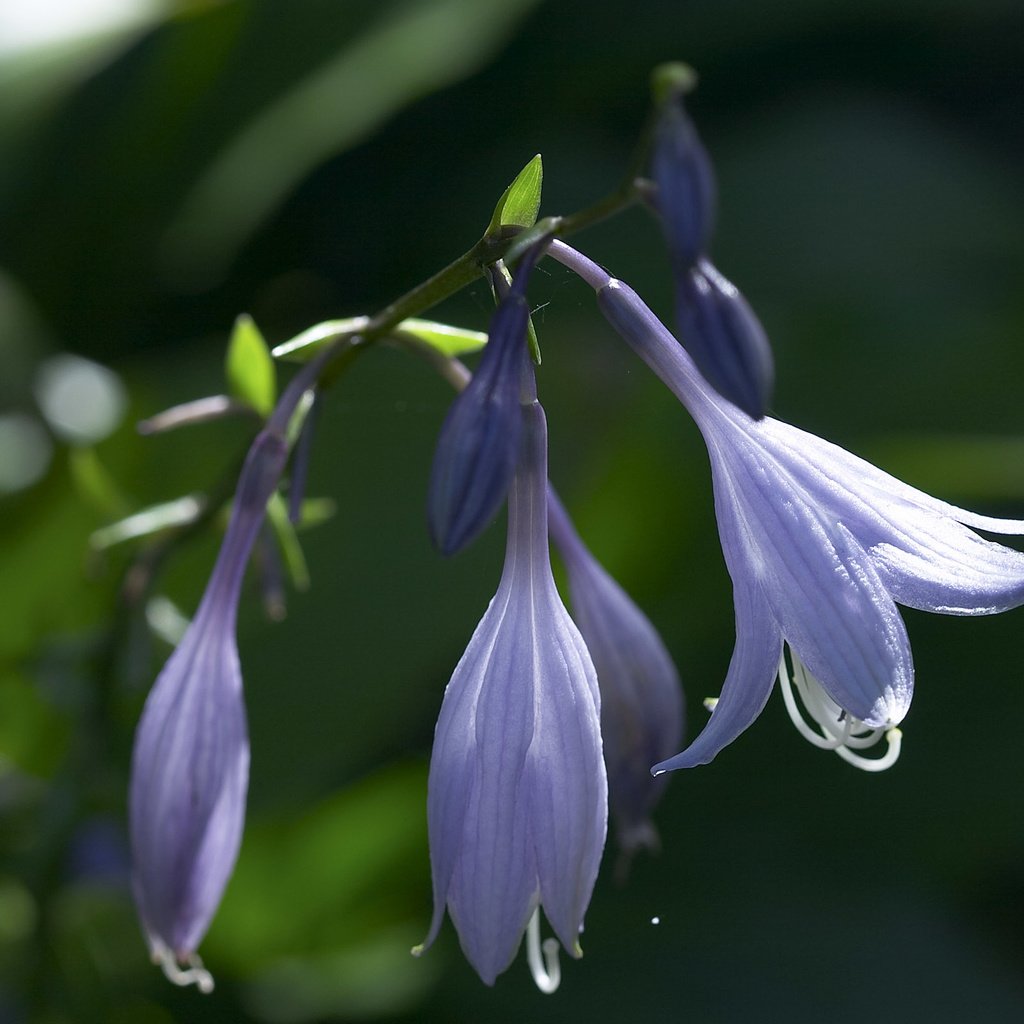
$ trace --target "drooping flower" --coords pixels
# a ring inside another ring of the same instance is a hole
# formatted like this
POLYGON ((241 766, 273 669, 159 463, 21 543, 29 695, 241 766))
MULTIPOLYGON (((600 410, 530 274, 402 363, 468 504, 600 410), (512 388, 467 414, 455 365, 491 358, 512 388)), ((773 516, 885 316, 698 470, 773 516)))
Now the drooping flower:
POLYGON ((531 963, 538 982, 551 990, 558 981, 539 966, 536 912, 541 908, 565 950, 579 957, 578 937, 599 865, 606 833, 607 788, 599 725, 600 702, 595 671, 583 639, 562 604, 552 577, 548 550, 546 490, 546 425, 542 408, 535 401, 524 407, 520 456, 508 496, 508 539, 504 572, 497 591, 447 686, 436 730, 428 783, 428 820, 435 912, 423 950, 436 938, 447 905, 465 955, 485 983, 492 984, 513 959, 529 923, 531 963))
POLYGON ((206 991, 213 985, 194 953, 210 923, 236 860, 243 827, 249 763, 249 748, 235 631, 237 605, 246 563, 262 522, 266 503, 284 466, 287 451, 283 439, 263 435, 248 457, 229 527, 205 594, 187 632, 164 666, 148 698, 136 733, 132 765, 130 808, 134 894, 153 957, 173 981, 198 984, 206 991))
POLYGON ((305 366, 285 391, 267 423, 252 444, 241 473, 229 524, 213 571, 191 625, 159 674, 145 704, 134 740, 129 801, 133 893, 152 956, 170 980, 210 991, 214 983, 195 952, 211 921, 235 864, 243 830, 250 754, 235 631, 238 602, 246 566, 263 521, 268 500, 276 488, 288 457, 286 429, 297 403, 334 351, 327 351, 305 366))
POLYGON ((753 420, 706 384, 689 355, 628 285, 610 278, 586 258, 563 246, 551 251, 597 289, 600 308, 616 329, 682 402, 701 430, 709 451, 720 537, 734 588, 737 642, 728 673, 708 725, 685 751, 654 766, 658 772, 706 763, 752 723, 765 704, 781 666, 786 642, 807 712, 821 726, 824 745, 845 750, 848 759, 865 760, 853 751, 884 735, 891 747, 899 742, 897 726, 908 710, 913 688, 913 665, 906 629, 896 604, 947 615, 993 614, 1024 603, 1024 554, 981 538, 974 529, 1000 534, 1024 534, 1024 522, 982 516, 942 502, 900 481, 837 446, 775 419, 753 420))
POLYGON ((549 489, 548 504, 549 529, 565 563, 570 589, 572 614, 593 659, 601 695, 601 729, 608 780, 610 813, 615 821, 619 846, 627 857, 640 847, 657 848, 659 838, 649 816, 663 793, 665 778, 652 778, 648 768, 678 750, 684 730, 683 694, 676 669, 664 644, 651 622, 585 546, 556 495, 549 489))

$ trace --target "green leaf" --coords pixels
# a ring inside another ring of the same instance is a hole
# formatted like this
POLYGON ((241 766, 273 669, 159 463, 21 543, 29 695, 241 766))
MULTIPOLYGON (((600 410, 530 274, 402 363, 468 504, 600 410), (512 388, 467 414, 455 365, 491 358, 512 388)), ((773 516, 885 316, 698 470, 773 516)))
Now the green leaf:
POLYGON ((276 359, 284 359, 297 362, 305 362, 310 359, 326 345, 340 338, 356 334, 370 322, 366 315, 322 322, 305 330, 291 339, 276 346, 272 351, 272 356, 276 359))
POLYGON ((188 495, 176 499, 151 506, 95 531, 90 536, 89 543, 94 550, 102 550, 127 541, 142 538, 175 527, 194 522, 204 508, 203 501, 196 496, 188 495))
POLYGON ((427 344, 446 357, 456 357, 477 352, 487 344, 487 333, 460 328, 437 322, 415 318, 408 318, 400 323, 391 333, 396 337, 407 335, 427 344))
POLYGON ((294 527, 289 518, 287 504, 279 491, 275 492, 268 503, 267 510, 268 519, 277 539, 285 566, 292 583, 296 590, 303 591, 308 589, 310 582, 308 567, 294 527))
POLYGON ((539 153, 522 169, 500 198, 495 208, 486 232, 487 237, 501 234, 503 228, 513 227, 526 228, 530 227, 535 223, 540 208, 543 176, 542 158, 539 153))
POLYGON ((230 395, 247 403, 263 416, 269 415, 275 403, 277 395, 276 370, 267 344, 250 316, 242 314, 237 319, 229 342, 226 363, 226 375, 230 395))

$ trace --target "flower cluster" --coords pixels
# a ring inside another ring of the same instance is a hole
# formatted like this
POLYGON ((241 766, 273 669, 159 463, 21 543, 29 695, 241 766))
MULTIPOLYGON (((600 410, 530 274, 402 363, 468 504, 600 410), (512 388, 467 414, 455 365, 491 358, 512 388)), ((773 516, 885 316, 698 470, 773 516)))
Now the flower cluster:
MULTIPOLYGON (((542 991, 558 987, 558 945, 574 958, 602 856, 610 811, 624 855, 658 843, 651 817, 671 770, 708 763, 757 719, 777 680, 793 721, 807 740, 870 772, 895 763, 914 684, 910 644, 898 605, 954 616, 990 614, 1024 604, 1024 554, 983 538, 977 531, 1024 535, 1024 522, 980 516, 932 498, 827 441, 765 415, 772 382, 771 357, 763 330, 742 296, 708 261, 716 189, 710 161, 682 105, 683 85, 675 79, 661 91, 644 194, 652 197, 669 246, 676 280, 678 340, 632 289, 572 247, 538 230, 526 240, 512 280, 499 261, 488 266, 497 302, 483 356, 474 377, 451 355, 431 349, 433 362, 461 389, 440 430, 427 501, 429 535, 444 555, 462 551, 507 505, 507 546, 499 584, 444 692, 430 761, 427 803, 434 911, 420 954, 435 941, 447 911, 468 961, 487 985, 510 966, 525 935, 530 968, 542 991), (735 650, 706 727, 683 748, 683 695, 676 668, 654 626, 588 550, 547 479, 547 422, 537 396, 527 295, 531 272, 545 254, 567 267, 593 289, 603 316, 684 406, 706 442, 722 552, 734 586, 735 650), (564 605, 551 573, 551 541, 565 564, 571 611, 564 605), (557 938, 540 943, 541 912, 557 938)), ((196 617, 153 687, 136 734, 130 804, 136 902, 154 957, 174 981, 212 986, 196 952, 234 865, 242 835, 249 754, 234 626, 242 579, 265 509, 288 460, 287 423, 331 355, 329 350, 305 366, 270 414, 246 461, 223 546, 196 617)))

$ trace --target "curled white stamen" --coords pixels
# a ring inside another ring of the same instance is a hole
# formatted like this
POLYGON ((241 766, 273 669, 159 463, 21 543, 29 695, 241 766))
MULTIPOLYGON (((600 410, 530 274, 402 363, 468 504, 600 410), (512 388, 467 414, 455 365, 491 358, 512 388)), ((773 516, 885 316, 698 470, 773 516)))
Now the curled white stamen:
POLYGON ((209 971, 204 968, 201 958, 195 953, 191 953, 184 957, 182 964, 166 945, 159 943, 152 949, 152 958, 154 963, 160 966, 166 978, 174 984, 181 986, 195 985, 202 994, 210 994, 214 988, 214 980, 209 971))
POLYGON ((527 960, 534 981, 540 991, 545 994, 552 994, 559 988, 561 977, 558 941, 551 937, 540 943, 540 912, 539 907, 533 913, 527 927, 527 960))
POLYGON ((804 738, 820 749, 832 750, 845 761, 865 771, 876 772, 889 768, 896 762, 901 748, 902 732, 894 726, 875 728, 868 726, 835 703, 816 679, 790 648, 789 655, 793 667, 790 672, 784 647, 779 666, 779 682, 787 712, 797 729, 804 738), (869 758, 853 752, 875 745, 884 736, 888 750, 879 758, 869 758), (822 732, 817 732, 808 724, 796 701, 793 689, 798 692, 807 714, 822 732))

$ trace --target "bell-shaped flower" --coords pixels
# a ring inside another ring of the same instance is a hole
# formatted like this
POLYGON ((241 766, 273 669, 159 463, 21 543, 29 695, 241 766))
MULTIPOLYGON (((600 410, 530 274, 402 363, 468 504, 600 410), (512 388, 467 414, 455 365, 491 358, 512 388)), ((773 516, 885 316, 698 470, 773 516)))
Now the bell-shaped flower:
POLYGON ((599 306, 611 324, 682 402, 697 423, 709 451, 720 539, 733 583, 737 640, 729 671, 707 727, 685 751, 654 766, 657 772, 706 763, 750 725, 761 712, 778 674, 795 712, 794 685, 819 733, 798 714, 800 732, 862 767, 878 767, 856 752, 883 736, 890 745, 879 766, 891 763, 900 746, 899 724, 909 708, 913 686, 913 664, 906 629, 896 604, 948 615, 994 614, 1024 603, 1024 554, 982 538, 974 530, 1022 536, 1024 522, 983 516, 952 506, 904 483, 837 446, 775 419, 753 420, 709 386, 686 351, 631 288, 570 247, 558 241, 548 251, 597 290, 599 306), (783 642, 788 646, 792 671, 784 659, 783 642))
POLYGON ((495 517, 505 500, 518 456, 521 427, 520 372, 529 316, 525 292, 526 281, 534 262, 525 259, 508 294, 501 299, 492 317, 488 339, 478 367, 469 384, 453 402, 444 420, 436 448, 428 492, 428 525, 432 541, 441 554, 453 555, 473 541, 495 517))
POLYGON ((676 669, 664 644, 651 622, 585 546, 556 495, 549 489, 548 516, 550 534, 562 556, 568 577, 572 614, 594 662, 601 694, 601 728, 608 781, 610 811, 616 826, 618 843, 626 858, 639 847, 657 848, 659 838, 649 816, 663 793, 666 777, 652 778, 648 768, 679 750, 684 724, 683 692, 676 669))
POLYGON ((423 950, 436 938, 447 905, 466 957, 487 985, 509 966, 529 925, 529 956, 538 984, 551 991, 557 983, 550 955, 547 972, 539 963, 537 912, 540 907, 565 950, 579 957, 578 938, 599 865, 606 834, 607 790, 599 724, 600 702, 595 671, 583 639, 562 604, 552 577, 548 549, 546 487, 546 427, 542 408, 535 401, 524 407, 520 456, 508 496, 508 539, 504 571, 497 591, 447 686, 436 728, 428 782, 428 822, 435 912, 423 950))
POLYGON ((734 588, 737 640, 728 674, 708 725, 687 750, 654 766, 657 772, 706 763, 753 722, 767 701, 780 666, 788 689, 790 673, 783 659, 783 641, 789 646, 794 675, 808 714, 821 728, 821 745, 843 751, 852 762, 871 768, 871 762, 855 751, 884 736, 890 747, 882 766, 894 760, 900 739, 896 726, 908 711, 913 687, 913 667, 908 637, 896 603, 931 612, 961 615, 992 614, 1024 603, 1024 554, 984 539, 968 527, 1002 534, 1024 534, 1024 522, 990 518, 946 504, 902 482, 835 445, 775 419, 754 421, 707 386, 687 353, 627 284, 611 279, 598 289, 599 304, 607 318, 687 408, 704 436, 709 451, 720 537, 734 588))
POLYGON ((238 602, 246 566, 263 521, 268 500, 276 488, 288 458, 287 425, 299 399, 335 350, 330 350, 308 363, 289 385, 267 423, 252 444, 241 473, 229 523, 214 569, 194 618, 159 675, 145 703, 134 741, 129 802, 134 897, 154 961, 160 964, 169 980, 211 990, 214 984, 195 951, 208 928, 234 866, 243 832, 249 763, 249 746, 235 631, 238 602))

